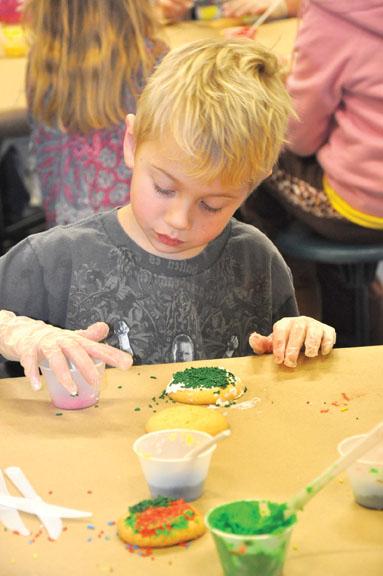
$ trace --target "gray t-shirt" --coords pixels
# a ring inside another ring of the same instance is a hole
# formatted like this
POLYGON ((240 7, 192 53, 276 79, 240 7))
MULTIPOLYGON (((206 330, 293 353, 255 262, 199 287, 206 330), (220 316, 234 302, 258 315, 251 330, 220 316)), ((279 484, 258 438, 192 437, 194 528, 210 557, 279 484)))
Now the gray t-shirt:
POLYGON ((270 334, 274 322, 284 316, 294 316, 298 313, 290 271, 274 245, 257 229, 232 219, 221 234, 197 256, 187 260, 171 260, 147 253, 128 237, 118 222, 116 209, 67 226, 58 226, 22 241, 0 259, 0 309, 5 309, 69 329, 85 328, 95 321, 104 321, 110 326, 109 343, 134 354, 136 363, 155 363, 246 355, 251 353, 247 337, 255 330, 266 335, 270 334))

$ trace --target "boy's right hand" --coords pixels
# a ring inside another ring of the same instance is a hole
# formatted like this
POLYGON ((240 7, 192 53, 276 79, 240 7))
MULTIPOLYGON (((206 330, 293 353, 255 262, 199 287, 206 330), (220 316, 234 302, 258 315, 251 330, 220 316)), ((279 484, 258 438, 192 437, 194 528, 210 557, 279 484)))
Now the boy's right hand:
POLYGON ((107 336, 109 328, 104 322, 98 322, 90 326, 85 330, 72 331, 55 327, 40 321, 16 315, 3 309, 0 313, 0 352, 6 359, 19 361, 24 369, 25 375, 30 381, 33 388, 37 390, 41 388, 39 365, 42 360, 46 359, 58 380, 72 395, 78 391, 71 376, 68 362, 73 362, 86 381, 93 385, 97 384, 100 376, 91 358, 103 360, 106 364, 122 369, 129 369, 132 364, 132 358, 129 354, 111 346, 100 342, 107 336))

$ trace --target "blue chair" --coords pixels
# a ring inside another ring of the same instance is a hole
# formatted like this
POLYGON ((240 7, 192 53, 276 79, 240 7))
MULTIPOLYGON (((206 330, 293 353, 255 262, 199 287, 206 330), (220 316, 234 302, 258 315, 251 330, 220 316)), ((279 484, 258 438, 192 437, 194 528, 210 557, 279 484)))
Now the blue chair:
POLYGON ((354 345, 359 346, 371 344, 370 334, 369 285, 374 279, 378 262, 383 260, 383 244, 347 244, 329 240, 321 237, 304 224, 294 220, 289 226, 279 232, 273 240, 281 253, 285 256, 300 260, 337 266, 348 286, 353 291, 355 316, 354 325, 354 345))

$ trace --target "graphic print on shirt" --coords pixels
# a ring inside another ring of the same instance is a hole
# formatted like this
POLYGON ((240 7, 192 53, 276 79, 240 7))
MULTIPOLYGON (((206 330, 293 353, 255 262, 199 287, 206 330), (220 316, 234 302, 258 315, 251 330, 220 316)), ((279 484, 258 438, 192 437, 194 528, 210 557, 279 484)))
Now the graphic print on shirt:
POLYGON ((235 353, 239 346, 239 341, 237 336, 233 334, 227 344, 225 352, 224 357, 231 357, 235 356, 235 353))
POLYGON ((120 349, 128 353, 132 356, 134 365, 142 364, 140 357, 134 353, 130 342, 129 333, 130 329, 128 325, 125 320, 119 320, 114 322, 113 327, 113 333, 117 336, 120 349))
POLYGON ((172 346, 172 362, 178 362, 191 361, 195 359, 194 356, 194 344, 192 338, 186 334, 177 334, 173 341, 172 346))
POLYGON ((129 348, 144 363, 157 363, 206 358, 218 358, 251 354, 247 339, 252 331, 270 325, 270 303, 265 301, 265 284, 270 280, 266 274, 252 279, 251 285, 242 278, 243 272, 239 269, 237 260, 230 254, 195 274, 190 272, 190 267, 181 262, 184 267, 181 271, 174 267, 174 262, 155 257, 144 263, 140 254, 121 247, 111 249, 108 258, 103 260, 102 266, 96 258, 94 262, 82 262, 73 273, 67 316, 69 326, 89 325, 89 316, 94 321, 104 321, 111 327, 110 334, 107 340, 110 345, 129 348), (117 324, 123 320, 124 324, 117 324))

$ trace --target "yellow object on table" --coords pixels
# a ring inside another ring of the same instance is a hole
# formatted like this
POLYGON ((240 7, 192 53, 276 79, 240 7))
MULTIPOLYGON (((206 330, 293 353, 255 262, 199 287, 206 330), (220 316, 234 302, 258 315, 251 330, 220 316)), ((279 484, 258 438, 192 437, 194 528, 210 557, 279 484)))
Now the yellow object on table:
POLYGON ((0 24, 0 55, 11 58, 18 57, 25 57, 28 51, 28 48, 24 31, 21 25, 5 24, 0 24))
POLYGON ((197 19, 206 21, 207 20, 211 20, 219 18, 220 14, 220 8, 217 4, 199 5, 197 4, 195 8, 197 19))
MULTIPOLYGON (((178 546, 154 552, 129 549, 117 538, 115 522, 130 506, 150 496, 138 461, 132 449, 133 442, 145 432, 145 425, 151 415, 173 405, 159 397, 175 371, 185 369, 185 364, 133 366, 127 373, 108 368, 99 404, 83 411, 59 411, 50 404, 48 391, 33 392, 25 378, 0 380, 0 468, 20 466, 42 498, 49 503, 93 512, 93 517, 86 520, 64 520, 64 530, 58 541, 50 542, 37 517, 21 513, 23 520, 32 533, 30 537, 17 535, 0 527, 0 574, 5 576, 94 576, 131 574, 135 576, 223 576, 212 538, 206 534, 185 548, 178 546)), ((202 496, 194 504, 204 515, 213 507, 236 499, 261 498, 284 502, 337 458, 337 444, 345 437, 366 432, 382 419, 383 407, 382 368, 383 346, 334 350, 329 356, 312 359, 301 357, 296 370, 276 365, 270 355, 192 362, 186 366, 222 366, 242 379, 249 390, 237 403, 259 398, 251 407, 219 409, 228 419, 232 434, 214 452, 202 496)), ((356 504, 345 473, 325 487, 306 507, 294 528, 283 574, 287 576, 381 576, 383 563, 383 512, 368 509, 356 504)), ((7 482, 9 491, 16 496, 17 490, 7 482)))

